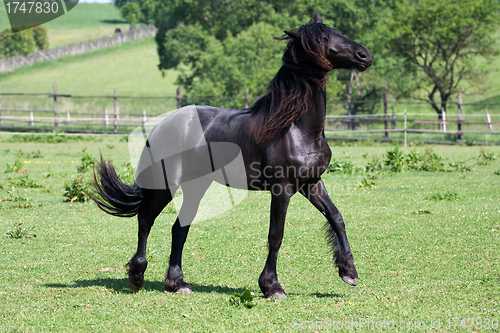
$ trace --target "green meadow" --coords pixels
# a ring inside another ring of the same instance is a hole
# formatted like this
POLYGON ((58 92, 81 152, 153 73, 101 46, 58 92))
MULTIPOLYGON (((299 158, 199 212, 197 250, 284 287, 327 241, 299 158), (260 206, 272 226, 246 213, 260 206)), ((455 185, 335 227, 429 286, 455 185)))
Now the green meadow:
MULTIPOLYGON (((137 227, 135 218, 116 218, 103 213, 91 202, 67 202, 64 189, 78 176, 77 167, 89 161, 82 156, 89 154, 95 158, 101 153, 115 164, 120 175, 127 171, 127 144, 120 136, 81 137, 62 141, 39 136, 32 140, 3 134, 0 138, 0 272, 0 330, 7 332, 110 332, 218 332, 222 331, 265 332, 321 331, 330 323, 365 322, 358 332, 374 331, 366 321, 405 324, 398 331, 453 332, 497 331, 500 318, 500 192, 500 147, 432 146, 433 152, 443 158, 444 171, 413 171, 405 168, 398 173, 380 167, 392 146, 369 143, 365 146, 346 144, 331 145, 333 155, 331 172, 322 176, 332 199, 343 214, 359 277, 358 286, 352 287, 342 282, 332 261, 323 232, 324 217, 300 195, 293 196, 287 215, 285 234, 278 261, 278 275, 288 297, 284 302, 262 298, 257 281, 266 259, 270 195, 264 192, 249 192, 247 198, 234 208, 210 219, 193 224, 185 246, 183 266, 186 281, 192 284, 193 295, 165 294, 163 281, 170 250, 170 229, 175 219, 175 209, 166 209, 157 219, 149 237, 147 257, 149 261, 143 289, 135 294, 129 292, 124 265, 135 252, 137 227), (237 307, 230 303, 231 294, 246 289, 255 294, 253 308, 237 307), (431 329, 430 324, 440 320, 440 329, 431 329)), ((400 149, 406 154, 425 156, 425 146, 400 149)))

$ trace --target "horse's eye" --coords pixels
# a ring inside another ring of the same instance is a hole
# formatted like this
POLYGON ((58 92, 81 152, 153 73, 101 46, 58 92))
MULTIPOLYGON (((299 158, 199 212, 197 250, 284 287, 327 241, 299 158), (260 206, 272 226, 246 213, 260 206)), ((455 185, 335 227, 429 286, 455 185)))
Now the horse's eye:
POLYGON ((324 43, 327 44, 328 44, 328 40, 329 42, 328 38, 324 37, 324 43))

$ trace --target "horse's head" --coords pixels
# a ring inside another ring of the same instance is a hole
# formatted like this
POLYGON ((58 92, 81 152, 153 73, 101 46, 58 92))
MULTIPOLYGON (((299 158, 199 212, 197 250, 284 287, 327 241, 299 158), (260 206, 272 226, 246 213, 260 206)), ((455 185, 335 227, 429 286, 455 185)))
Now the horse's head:
POLYGON ((286 35, 292 40, 291 43, 296 42, 301 45, 306 52, 316 57, 318 62, 324 68, 329 66, 331 70, 337 68, 356 69, 362 71, 366 70, 372 63, 372 56, 370 51, 362 45, 342 35, 340 31, 324 25, 319 13, 316 13, 313 21, 297 29, 285 31, 286 35))

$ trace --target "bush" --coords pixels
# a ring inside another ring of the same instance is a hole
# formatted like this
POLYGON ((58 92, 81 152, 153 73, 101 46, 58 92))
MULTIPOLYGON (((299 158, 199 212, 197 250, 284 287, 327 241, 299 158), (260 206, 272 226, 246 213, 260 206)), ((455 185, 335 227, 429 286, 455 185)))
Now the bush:
POLYGON ((39 50, 46 49, 49 47, 48 34, 48 29, 44 26, 42 24, 31 29, 33 33, 33 35, 36 45, 39 50))
POLYGON ((13 33, 11 28, 8 28, 0 32, 0 57, 6 57, 18 55, 26 55, 39 49, 44 49, 49 47, 47 29, 43 26, 38 26, 31 29, 23 30, 19 32, 13 33))

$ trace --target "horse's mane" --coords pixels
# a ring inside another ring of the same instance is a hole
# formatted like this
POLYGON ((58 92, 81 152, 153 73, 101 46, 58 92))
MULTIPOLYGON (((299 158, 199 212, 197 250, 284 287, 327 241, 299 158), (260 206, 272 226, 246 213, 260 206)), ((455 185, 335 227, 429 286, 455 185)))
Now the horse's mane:
MULTIPOLYGON (((259 147, 274 140, 289 126, 309 111, 312 94, 315 89, 325 90, 327 82, 327 72, 333 68, 325 56, 325 45, 321 36, 331 28, 324 24, 311 22, 291 32, 301 36, 297 38, 290 38, 285 52, 282 58, 283 65, 268 85, 266 95, 259 99, 251 108, 244 112, 252 116, 252 124, 249 131, 259 147)), ((288 39, 287 35, 275 39, 288 39)))

